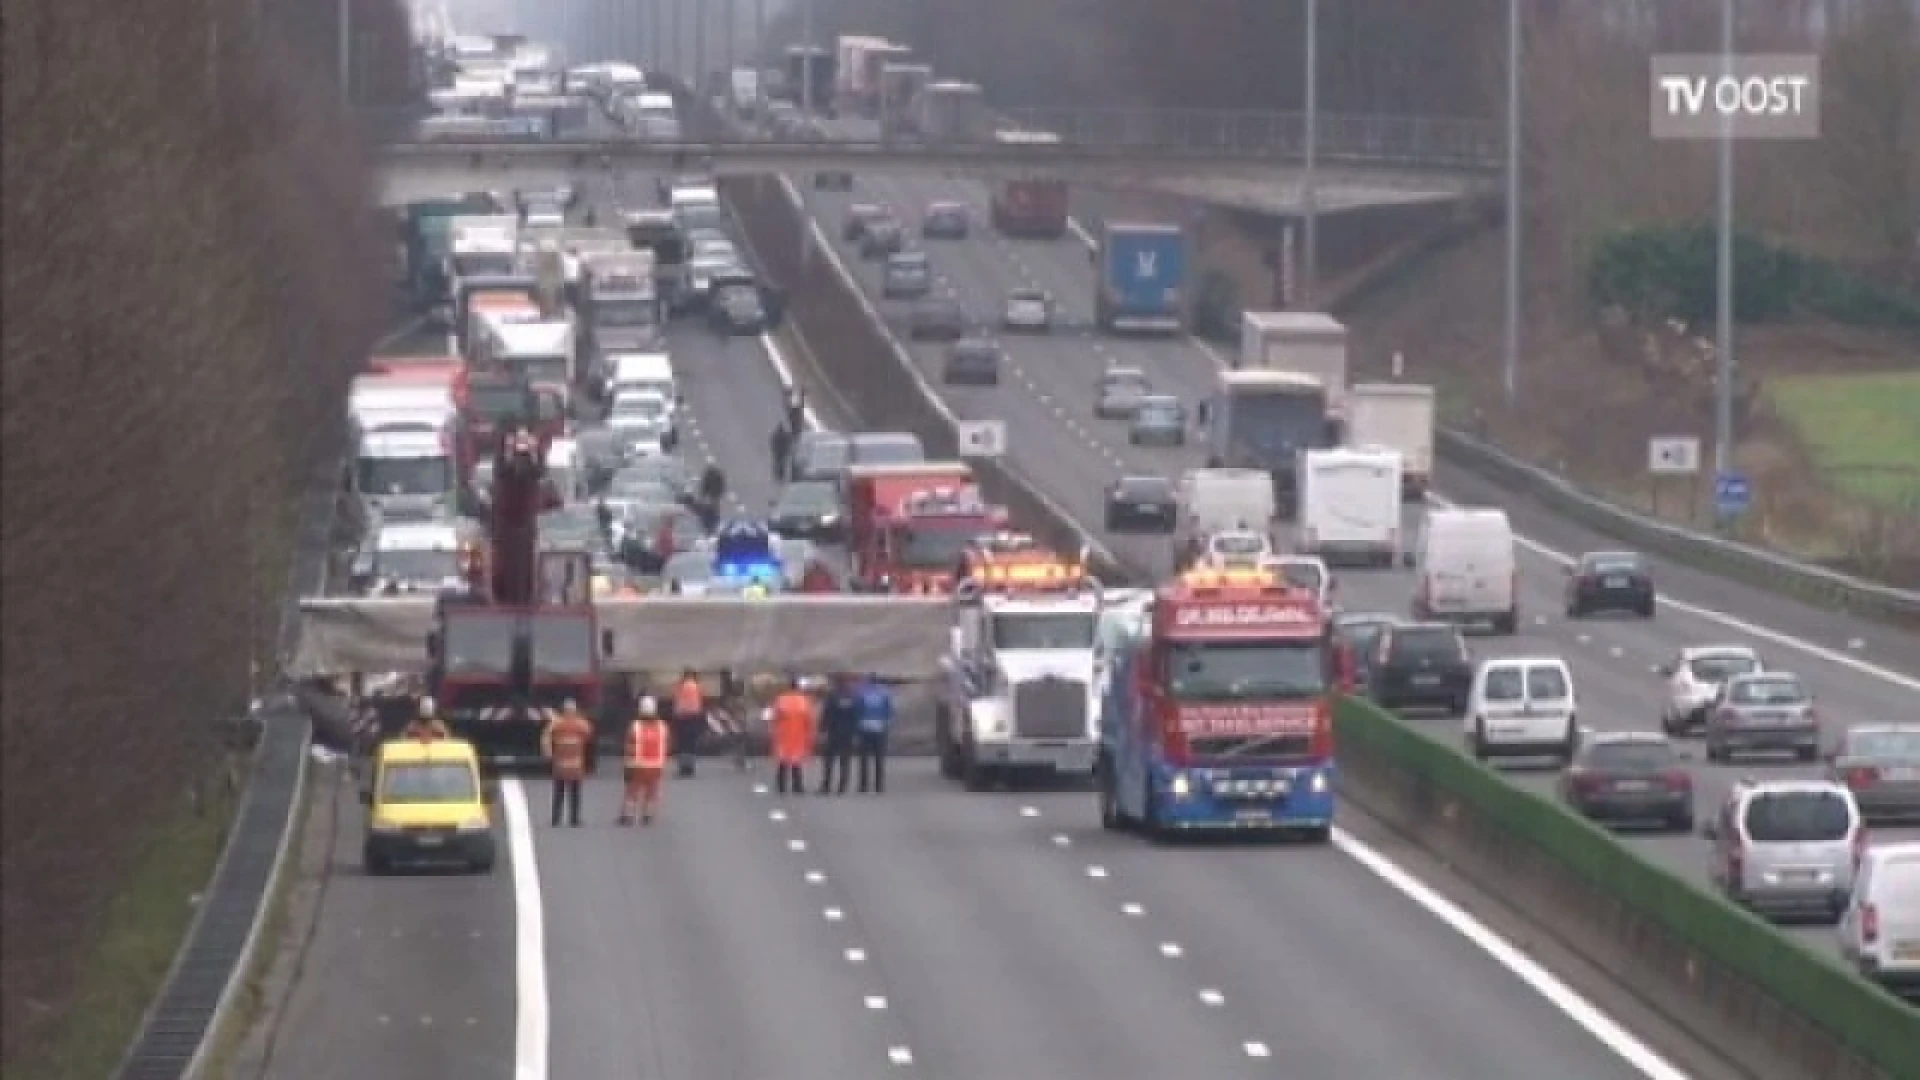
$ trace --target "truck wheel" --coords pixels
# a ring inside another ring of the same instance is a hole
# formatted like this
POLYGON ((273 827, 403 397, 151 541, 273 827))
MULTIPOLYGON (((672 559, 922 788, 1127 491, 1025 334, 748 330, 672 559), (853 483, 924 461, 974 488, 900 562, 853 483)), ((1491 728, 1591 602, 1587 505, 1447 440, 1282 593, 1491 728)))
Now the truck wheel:
POLYGON ((1169 831, 1161 817, 1157 794, 1152 787, 1151 778, 1144 780, 1145 794, 1141 819, 1139 823, 1144 834, 1155 842, 1164 842, 1169 837, 1169 831))
POLYGON ((383 876, 389 871, 389 866, 386 860, 380 856, 368 845, 363 851, 363 870, 369 876, 383 876))
POLYGON ((1117 831, 1124 829, 1126 821, 1118 806, 1115 776, 1110 761, 1103 756, 1097 767, 1097 778, 1101 824, 1106 830, 1117 831))
POLYGON ((1317 845, 1323 845, 1331 842, 1332 824, 1324 824, 1309 827, 1303 830, 1301 834, 1306 843, 1317 845))
POLYGON ((989 790, 992 785, 992 777, 989 771, 979 763, 973 749, 972 744, 963 745, 960 755, 960 776, 964 789, 970 792, 983 792, 989 790))

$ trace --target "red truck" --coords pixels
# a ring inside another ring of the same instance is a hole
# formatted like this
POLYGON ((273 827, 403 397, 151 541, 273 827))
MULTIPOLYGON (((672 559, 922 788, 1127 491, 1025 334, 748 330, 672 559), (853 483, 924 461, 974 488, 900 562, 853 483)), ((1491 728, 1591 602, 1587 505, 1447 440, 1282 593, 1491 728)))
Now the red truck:
POLYGON ((540 736, 546 722, 570 699, 589 717, 598 717, 604 685, 603 659, 612 652, 612 633, 601 629, 591 593, 591 564, 588 552, 542 550, 538 534, 539 514, 547 507, 544 460, 547 443, 527 427, 516 426, 501 435, 495 455, 486 545, 474 554, 468 593, 439 598, 428 643, 430 691, 457 734, 472 741, 485 760, 497 764, 532 764, 541 760, 540 736))
POLYGON ((1069 194, 1066 180, 1056 177, 1028 176, 1006 180, 994 191, 991 202, 991 222, 995 230, 1004 236, 1037 239, 1059 239, 1067 233, 1069 210, 1069 194))
POLYGON ((961 462, 927 462, 923 463, 854 466, 849 469, 849 541, 852 558, 852 584, 856 591, 888 593, 944 593, 952 588, 961 560, 976 539, 999 528, 1006 515, 982 501, 968 465, 961 462))

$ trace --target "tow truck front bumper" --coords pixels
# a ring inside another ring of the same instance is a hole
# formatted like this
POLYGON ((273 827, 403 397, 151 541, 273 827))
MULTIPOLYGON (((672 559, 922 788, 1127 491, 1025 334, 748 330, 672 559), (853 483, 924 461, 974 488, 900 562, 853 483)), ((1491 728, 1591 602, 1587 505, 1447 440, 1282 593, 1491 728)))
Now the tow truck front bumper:
POLYGON ((995 770, 1043 772, 1089 775, 1093 772, 1098 749, 1097 743, 1091 740, 1043 740, 1009 739, 976 742, 976 763, 995 770))
POLYGON ((1217 769, 1164 767, 1155 771, 1157 812, 1161 827, 1181 831, 1273 831, 1318 830, 1332 826, 1335 810, 1334 769, 1328 766, 1217 769))

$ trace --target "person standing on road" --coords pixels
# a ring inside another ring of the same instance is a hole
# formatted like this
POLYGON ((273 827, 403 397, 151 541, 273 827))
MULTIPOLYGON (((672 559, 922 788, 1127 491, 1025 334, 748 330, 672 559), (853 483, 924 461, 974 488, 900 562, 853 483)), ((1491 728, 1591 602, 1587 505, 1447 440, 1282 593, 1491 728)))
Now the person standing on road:
POLYGON ((564 810, 572 828, 581 826, 581 788, 594 735, 592 724, 581 715, 575 702, 570 699, 565 702, 559 715, 550 721, 542 736, 542 750, 550 764, 552 775, 551 819, 554 828, 561 825, 564 810))
POLYGON ((894 699, 890 688, 875 674, 870 673, 859 688, 860 710, 858 727, 859 791, 865 794, 869 789, 870 774, 874 793, 884 793, 887 744, 895 713, 894 699))
POLYGON ((409 721, 404 730, 405 737, 425 741, 432 741, 451 738, 451 733, 447 726, 436 714, 436 704, 432 697, 422 697, 419 702, 417 715, 409 721))
POLYGON ((786 426, 791 436, 806 430, 806 415, 807 407, 804 390, 796 387, 789 392, 786 405, 786 426))
POLYGON ((668 728, 661 720, 653 698, 647 697, 640 702, 637 716, 627 734, 625 750, 625 794, 619 825, 632 826, 637 815, 643 825, 650 824, 659 805, 660 790, 672 740, 668 728))
POLYGON ((850 783, 856 739, 860 728, 862 703, 857 685, 852 676, 843 674, 835 677, 833 688, 822 706, 821 721, 824 732, 824 746, 822 756, 822 772, 817 794, 825 796, 834 785, 836 764, 838 768, 838 794, 846 794, 850 783))
POLYGON ((792 429, 785 423, 776 426, 770 436, 769 443, 772 478, 776 484, 783 482, 786 477, 793 440, 792 429))
POLYGON ((776 761, 776 790, 781 794, 805 795, 804 766, 812 754, 817 736, 817 722, 814 703, 800 685, 799 678, 790 680, 788 688, 775 698, 771 708, 771 728, 772 748, 776 761))
POLYGON ((687 669, 676 687, 672 700, 672 732, 678 763, 678 775, 691 778, 695 772, 695 755, 702 732, 706 725, 707 705, 704 690, 695 671, 687 669))

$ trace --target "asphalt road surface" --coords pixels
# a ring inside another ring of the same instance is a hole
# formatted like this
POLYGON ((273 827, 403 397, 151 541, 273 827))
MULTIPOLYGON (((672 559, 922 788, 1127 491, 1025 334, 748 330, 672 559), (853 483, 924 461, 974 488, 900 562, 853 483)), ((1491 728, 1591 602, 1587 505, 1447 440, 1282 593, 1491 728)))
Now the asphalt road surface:
MULTIPOLYGON (((1058 500, 1117 554, 1136 566, 1157 570, 1172 565, 1165 539, 1102 534, 1103 486, 1122 473, 1174 474, 1202 464, 1200 450, 1130 448, 1124 424, 1092 416, 1095 380, 1110 364, 1142 368, 1158 390, 1195 402, 1211 387, 1222 362, 1217 352, 1188 339, 1102 337, 1090 333, 1094 274, 1084 236, 1048 241, 1002 239, 988 227, 988 189, 974 180, 862 175, 851 194, 812 191, 806 177, 793 180, 841 258, 880 308, 897 324, 907 305, 880 300, 878 263, 865 262, 839 238, 848 206, 855 201, 888 203, 912 226, 931 201, 959 201, 971 206, 976 227, 965 241, 913 241, 930 253, 941 291, 958 299, 978 325, 993 329, 1009 289, 1038 286, 1055 295, 1062 325, 1049 337, 1001 336, 1008 354, 1000 388, 942 388, 955 413, 965 419, 1005 419, 1013 465, 1058 500)), ((1599 730, 1657 729, 1665 686, 1654 670, 1689 645, 1730 642, 1755 645, 1773 667, 1797 672, 1813 687, 1824 727, 1831 735, 1854 723, 1909 718, 1920 698, 1920 637, 1676 566, 1657 567, 1665 601, 1656 621, 1610 619, 1568 620, 1563 616, 1563 556, 1617 545, 1463 471, 1442 467, 1435 480, 1439 492, 1457 504, 1505 507, 1527 540, 1520 553, 1522 632, 1511 638, 1475 638, 1479 655, 1549 654, 1566 657, 1575 672, 1582 725, 1599 730)), ((1818 777, 1822 767, 1764 758, 1710 766, 1695 746, 1693 768, 1700 817, 1708 817, 1737 779, 1818 777)), ((1347 610, 1407 613, 1415 584, 1406 571, 1350 571, 1339 574, 1339 601, 1347 610)), ((1698 836, 1632 834, 1627 841, 1657 862, 1704 883, 1710 845, 1698 836)), ((910 350, 937 386, 944 346, 915 346, 910 350)), ((1831 954, 1836 940, 1827 927, 1795 927, 1787 931, 1831 954)), ((1551 793, 1556 772, 1514 770, 1515 783, 1551 793)), ((1417 721, 1441 738, 1461 738, 1460 722, 1434 716, 1417 721)), ((1918 830, 1881 829, 1873 834, 1882 842, 1920 837, 1918 830)), ((837 132, 857 138, 865 121, 840 120, 837 132)), ((1404 534, 1411 536, 1420 510, 1410 508, 1404 534)))

